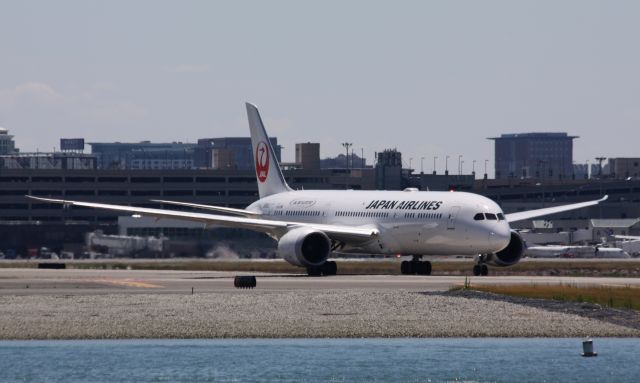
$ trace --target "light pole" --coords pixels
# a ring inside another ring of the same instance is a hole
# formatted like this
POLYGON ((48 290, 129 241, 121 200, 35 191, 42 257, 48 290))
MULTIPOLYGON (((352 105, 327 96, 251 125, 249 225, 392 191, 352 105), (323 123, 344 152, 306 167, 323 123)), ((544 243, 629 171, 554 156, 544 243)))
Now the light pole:
POLYGON ((589 159, 587 159, 586 162, 586 172, 585 179, 587 179, 591 178, 589 174, 590 172, 589 163, 589 159))
POLYGON ((545 181, 541 180, 535 184, 537 186, 541 186, 542 190, 542 206, 540 207, 544 208, 545 192, 545 187, 544 182, 545 181))
MULTIPOLYGON (((485 162, 484 167, 484 179, 487 179, 488 177, 487 171, 487 167, 488 159, 485 159, 484 162, 485 162)), ((495 179, 495 176, 494 177, 495 179)))
POLYGON ((473 160, 472 163, 472 174, 474 177, 475 179, 475 166, 476 160, 473 160))
POLYGON ((421 157, 421 174, 425 173, 423 171, 423 169, 424 157, 421 157))
POLYGON ((436 161, 438 157, 436 156, 434 156, 433 171, 433 175, 436 175, 436 161))
POLYGON ((461 155, 459 155, 458 158, 458 175, 461 175, 461 160, 463 156, 461 155))
POLYGON ((346 157, 345 155, 346 166, 347 170, 349 167, 349 149, 353 144, 354 143, 345 142, 341 144, 346 150, 346 157))
POLYGON ((448 154, 445 159, 445 175, 448 175, 449 174, 448 169, 448 160, 450 156, 448 154))
POLYGON ((460 164, 460 175, 464 174, 463 173, 463 170, 464 160, 462 160, 460 164))
POLYGON ((354 155, 354 151, 352 147, 351 152, 351 167, 354 168, 355 168, 354 155))

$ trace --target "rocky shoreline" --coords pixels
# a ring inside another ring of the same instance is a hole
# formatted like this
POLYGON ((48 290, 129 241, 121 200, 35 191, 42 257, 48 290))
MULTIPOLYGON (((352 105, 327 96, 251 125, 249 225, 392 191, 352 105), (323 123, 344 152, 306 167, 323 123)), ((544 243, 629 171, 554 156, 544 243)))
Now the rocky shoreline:
POLYGON ((625 310, 605 307, 597 304, 587 303, 566 302, 560 301, 509 296, 471 290, 455 290, 453 291, 438 293, 427 293, 430 294, 438 294, 448 296, 458 296, 473 299, 480 299, 496 301, 501 301, 533 307, 548 311, 562 313, 577 315, 586 318, 603 321, 609 323, 640 330, 640 312, 633 310, 625 310))
POLYGON ((291 291, 270 291, 250 290, 220 293, 170 294, 32 295, 0 295, 0 339, 115 339, 138 338, 262 338, 381 337, 640 337, 640 313, 633 311, 609 309, 594 305, 509 297, 466 290, 442 292, 421 292, 402 290, 354 290, 291 291))

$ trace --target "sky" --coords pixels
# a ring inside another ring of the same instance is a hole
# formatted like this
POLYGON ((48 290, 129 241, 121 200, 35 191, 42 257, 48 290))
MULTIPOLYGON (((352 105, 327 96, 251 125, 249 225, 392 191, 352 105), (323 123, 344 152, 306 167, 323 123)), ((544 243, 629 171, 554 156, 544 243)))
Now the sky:
POLYGON ((194 142, 200 137, 249 136, 244 101, 258 105, 268 132, 284 146, 283 161, 293 161, 295 142, 320 142, 322 158, 344 153, 343 142, 353 143, 352 149, 371 160, 375 152, 394 147, 402 152, 405 165, 430 173, 437 155, 436 170, 442 173, 446 156, 450 156, 449 171, 456 172, 459 154, 466 174, 475 160, 476 171, 482 174, 485 160, 489 160, 489 174, 493 174, 493 142, 486 139, 505 133, 536 132, 564 132, 581 137, 574 141, 574 162, 595 162, 593 157, 639 157, 640 119, 640 2, 634 1, 306 1, 182 1, 0 0, 0 126, 9 129, 21 151, 52 151, 62 138, 84 137, 87 142, 174 142, 194 142))

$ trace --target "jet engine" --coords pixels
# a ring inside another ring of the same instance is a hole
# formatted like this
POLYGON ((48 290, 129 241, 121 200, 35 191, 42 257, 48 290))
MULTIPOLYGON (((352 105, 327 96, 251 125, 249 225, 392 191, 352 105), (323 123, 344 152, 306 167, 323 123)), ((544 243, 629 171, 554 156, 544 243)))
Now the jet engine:
POLYGON ((290 231, 280 238, 278 245, 278 253, 288 262, 294 265, 308 268, 322 265, 327 259, 331 251, 331 241, 324 232, 305 227, 300 227, 290 231))
POLYGON ((510 241, 506 248, 498 252, 491 255, 488 261, 491 265, 503 267, 510 266, 516 264, 520 260, 523 255, 525 251, 525 245, 523 240, 521 236, 515 231, 511 231, 510 241))

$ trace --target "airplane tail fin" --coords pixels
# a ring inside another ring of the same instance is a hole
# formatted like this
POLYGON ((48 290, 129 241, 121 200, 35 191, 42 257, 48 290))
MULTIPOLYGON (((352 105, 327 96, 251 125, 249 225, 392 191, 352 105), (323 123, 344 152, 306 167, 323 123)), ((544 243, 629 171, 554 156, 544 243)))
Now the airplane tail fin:
POLYGON ((251 136, 255 167, 260 199, 273 194, 289 191, 291 190, 284 178, 270 141, 268 137, 257 107, 250 103, 246 103, 247 112, 251 136))

